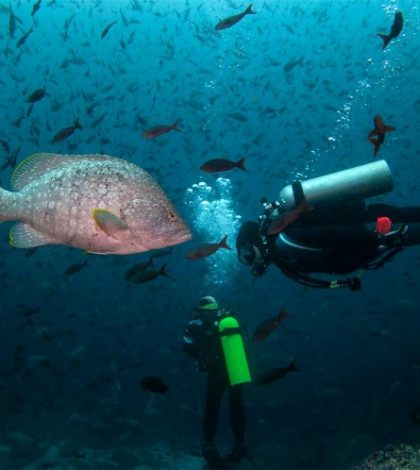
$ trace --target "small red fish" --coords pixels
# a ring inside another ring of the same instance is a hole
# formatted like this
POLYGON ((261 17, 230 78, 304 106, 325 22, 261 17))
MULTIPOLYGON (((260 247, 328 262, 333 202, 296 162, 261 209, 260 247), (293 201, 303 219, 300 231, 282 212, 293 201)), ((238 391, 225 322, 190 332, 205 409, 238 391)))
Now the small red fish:
POLYGON ((143 132, 143 138, 146 139, 153 139, 161 135, 169 132, 173 130, 180 132, 180 130, 178 127, 179 122, 176 122, 170 125, 165 124, 157 125, 147 129, 143 132))
POLYGON ((238 162, 234 162, 230 160, 226 159, 219 158, 221 159, 214 159, 207 161, 200 166, 201 170, 206 172, 211 173, 226 171, 231 170, 234 168, 238 168, 244 171, 247 171, 244 166, 245 158, 241 158, 238 162))
POLYGON ((77 117, 73 126, 67 127, 62 129, 56 133, 52 140, 52 143, 57 143, 62 141, 66 139, 72 135, 75 131, 77 129, 82 129, 82 127, 80 123, 78 118, 77 117))
POLYGON ((283 307, 277 316, 273 317, 262 322, 255 330, 252 337, 252 342, 260 342, 266 339, 280 324, 284 319, 289 318, 293 318, 283 307))
POLYGON ((370 132, 368 136, 368 140, 374 145, 374 157, 376 157, 380 147, 384 142, 386 132, 391 132, 397 129, 392 126, 384 124, 382 117, 379 114, 374 116, 374 129, 370 132), (377 138, 373 138, 376 134, 377 138))
POLYGON ((217 23, 214 29, 217 30, 221 30, 226 29, 231 27, 240 21, 245 15, 250 14, 255 14, 255 13, 252 9, 252 5, 251 3, 243 12, 226 18, 222 20, 217 23))
POLYGON ((268 235, 274 235, 279 233, 283 231, 291 224, 297 220, 303 212, 314 210, 312 206, 308 205, 306 201, 303 201, 297 208, 286 212, 282 214, 277 218, 272 221, 268 229, 268 235))
POLYGON ((227 235, 225 235, 222 240, 218 243, 214 243, 206 244, 201 245, 188 251, 185 258, 192 260, 197 260, 208 256, 214 253, 220 248, 231 249, 227 244, 227 235))

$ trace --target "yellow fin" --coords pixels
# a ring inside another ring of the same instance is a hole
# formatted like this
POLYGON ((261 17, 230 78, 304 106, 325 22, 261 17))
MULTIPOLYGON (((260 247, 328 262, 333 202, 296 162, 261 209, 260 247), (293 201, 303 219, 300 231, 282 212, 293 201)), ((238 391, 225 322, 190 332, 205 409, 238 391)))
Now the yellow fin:
POLYGON ((93 217, 97 228, 106 233, 110 237, 118 239, 117 232, 125 231, 129 229, 128 224, 114 214, 109 211, 104 209, 94 208, 93 211, 93 217))

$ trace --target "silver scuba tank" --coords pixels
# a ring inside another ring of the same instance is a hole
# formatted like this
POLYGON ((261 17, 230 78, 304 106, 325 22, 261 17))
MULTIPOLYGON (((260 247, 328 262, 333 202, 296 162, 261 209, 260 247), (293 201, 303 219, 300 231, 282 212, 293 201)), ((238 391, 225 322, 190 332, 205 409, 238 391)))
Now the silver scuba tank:
POLYGON ((384 193, 392 190, 393 186, 392 176, 388 165, 385 160, 378 160, 378 161, 362 165, 349 169, 314 178, 301 182, 296 187, 296 183, 284 187, 279 194, 279 208, 283 210, 292 210, 304 200, 311 205, 318 205, 335 203, 339 204, 347 198, 360 197, 365 198, 384 193))

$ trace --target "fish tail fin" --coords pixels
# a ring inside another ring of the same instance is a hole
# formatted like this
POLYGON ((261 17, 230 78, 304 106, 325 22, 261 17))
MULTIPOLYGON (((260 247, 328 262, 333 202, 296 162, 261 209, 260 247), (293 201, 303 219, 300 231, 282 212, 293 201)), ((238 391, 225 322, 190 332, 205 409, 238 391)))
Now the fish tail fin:
POLYGON ((222 240, 218 243, 219 248, 231 249, 227 244, 227 239, 228 235, 225 235, 222 240))
POLYGON ((245 159, 245 157, 242 158, 237 162, 235 164, 236 167, 244 171, 247 171, 244 165, 245 159))
POLYGON ((374 156, 375 158, 379 150, 380 146, 380 144, 379 139, 369 138, 369 140, 374 146, 374 156))
POLYGON ((384 127, 384 132, 391 132, 396 130, 396 128, 394 126, 386 125, 384 127))
POLYGON ((179 119, 177 119, 172 126, 172 129, 178 132, 181 132, 181 128, 180 130, 179 126, 181 124, 181 120, 179 119))
POLYGON ((252 9, 252 5, 251 3, 245 11, 245 14, 255 14, 255 13, 252 9))
POLYGON ((385 48, 389 43, 391 39, 392 39, 390 35, 387 35, 378 33, 377 36, 381 38, 383 41, 383 45, 382 49, 386 49, 385 48))
POLYGON ((10 210, 12 199, 13 194, 12 193, 1 188, 0 189, 0 223, 6 221, 15 219, 11 213, 10 210))
POLYGON ((297 365, 297 361, 295 358, 287 367, 288 370, 291 371, 299 371, 299 369, 297 365))

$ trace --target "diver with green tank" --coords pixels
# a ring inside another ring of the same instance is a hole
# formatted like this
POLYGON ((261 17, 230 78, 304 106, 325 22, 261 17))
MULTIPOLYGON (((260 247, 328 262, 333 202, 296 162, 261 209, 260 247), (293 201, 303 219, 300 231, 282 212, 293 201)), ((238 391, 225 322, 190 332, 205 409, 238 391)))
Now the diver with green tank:
POLYGON ((243 404, 243 385, 252 381, 248 364, 246 337, 243 324, 237 315, 219 308, 218 302, 211 296, 206 296, 201 298, 198 304, 194 309, 193 317, 186 326, 183 338, 183 350, 195 360, 199 371, 207 373, 206 399, 203 420, 203 431, 202 453, 210 469, 224 469, 228 463, 238 463, 244 458, 250 459, 245 443, 245 412, 243 404), (226 390, 228 394, 231 425, 235 440, 232 452, 222 460, 220 456, 215 443, 221 401, 226 390))

